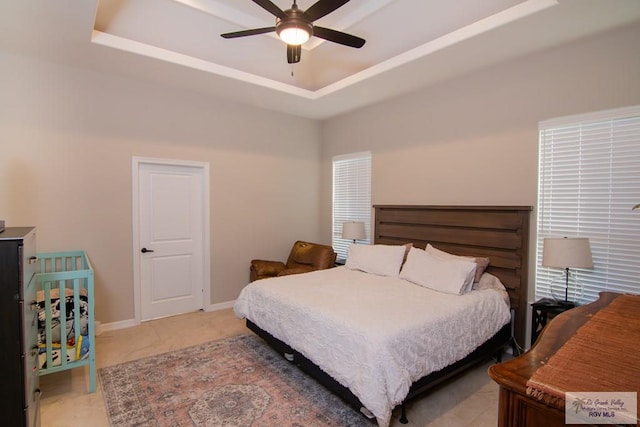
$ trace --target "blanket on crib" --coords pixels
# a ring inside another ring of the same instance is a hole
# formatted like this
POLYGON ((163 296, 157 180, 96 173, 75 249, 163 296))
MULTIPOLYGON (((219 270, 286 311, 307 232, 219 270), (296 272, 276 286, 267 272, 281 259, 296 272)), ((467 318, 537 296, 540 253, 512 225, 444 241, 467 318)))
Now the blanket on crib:
MULTIPOLYGON (((65 324, 65 341, 74 340, 77 332, 83 335, 87 335, 88 331, 88 299, 86 289, 80 289, 79 308, 76 312, 75 302, 72 289, 65 288, 65 312, 62 318, 65 324), (80 317, 80 331, 75 331, 75 318, 77 312, 80 317)), ((51 310, 52 338, 52 342, 62 342, 61 337, 61 318, 60 307, 61 309, 60 293, 58 289, 52 289, 50 293, 51 310)), ((46 319, 47 315, 45 305, 45 296, 43 291, 38 291, 37 295, 38 311, 38 343, 42 344, 46 343, 46 319)))

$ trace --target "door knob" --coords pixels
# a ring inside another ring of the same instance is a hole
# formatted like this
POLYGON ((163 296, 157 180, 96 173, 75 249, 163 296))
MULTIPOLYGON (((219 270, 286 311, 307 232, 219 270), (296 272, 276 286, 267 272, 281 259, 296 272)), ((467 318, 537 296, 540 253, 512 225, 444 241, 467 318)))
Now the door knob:
POLYGON ((153 252, 154 252, 154 250, 150 250, 144 247, 141 250, 142 253, 153 252))

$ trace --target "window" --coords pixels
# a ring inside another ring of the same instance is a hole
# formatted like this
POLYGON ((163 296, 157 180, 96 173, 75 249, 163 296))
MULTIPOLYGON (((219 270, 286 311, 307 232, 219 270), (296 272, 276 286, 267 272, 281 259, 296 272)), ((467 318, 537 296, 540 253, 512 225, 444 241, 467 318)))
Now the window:
POLYGON ((540 134, 538 224, 536 283, 536 298, 547 297, 564 298, 564 272, 560 269, 541 267, 543 237, 589 237, 594 265, 593 269, 571 269, 568 298, 581 304, 597 300, 599 291, 640 293, 640 210, 631 210, 640 200, 640 106, 540 122, 540 134))
POLYGON ((345 221, 357 221, 364 222, 366 238, 358 243, 371 243, 371 152, 363 152, 338 156, 333 157, 333 213, 332 236, 332 245, 339 259, 346 259, 349 245, 354 242, 342 238, 342 226, 345 221))

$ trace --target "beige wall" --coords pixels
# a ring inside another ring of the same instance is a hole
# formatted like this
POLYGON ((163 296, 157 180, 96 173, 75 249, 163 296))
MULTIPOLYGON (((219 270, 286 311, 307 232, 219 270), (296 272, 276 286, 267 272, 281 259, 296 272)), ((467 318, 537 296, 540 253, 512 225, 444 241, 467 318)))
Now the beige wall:
POLYGON ((35 225, 38 230, 38 248, 39 252, 82 249, 88 252, 96 273, 96 317, 104 323, 129 320, 134 317, 133 297, 131 157, 136 156, 204 161, 210 163, 211 259, 211 304, 233 301, 248 280, 248 267, 251 258, 285 259, 295 239, 319 240, 319 126, 318 122, 211 100, 197 95, 151 84, 0 53, 0 201, 0 217, 12 226, 35 225))
MULTIPOLYGON (((330 237, 331 205, 331 156, 367 150, 372 150, 372 203, 377 204, 444 204, 537 205, 537 166, 538 122, 547 118, 640 104, 640 25, 627 28, 499 65, 327 121, 323 125, 322 184, 322 234, 330 237)), ((535 215, 530 229, 535 233, 535 215)))
POLYGON ((37 225, 39 251, 86 249, 96 270, 96 315, 103 323, 133 319, 131 156, 141 156, 210 162, 211 206, 211 304, 233 300, 247 281, 250 258, 284 259, 293 240, 300 238, 327 243, 331 241, 331 156, 370 149, 373 153, 373 203, 378 204, 483 204, 536 205, 537 125, 541 119, 640 103, 640 56, 637 49, 640 27, 628 28, 500 65, 321 123, 227 103, 149 83, 0 53, 0 217, 10 225, 37 225))

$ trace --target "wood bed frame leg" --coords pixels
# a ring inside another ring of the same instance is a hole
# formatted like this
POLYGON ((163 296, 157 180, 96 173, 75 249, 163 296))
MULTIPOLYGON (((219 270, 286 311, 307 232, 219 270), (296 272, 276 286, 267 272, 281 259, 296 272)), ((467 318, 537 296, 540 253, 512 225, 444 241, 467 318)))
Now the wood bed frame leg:
POLYGON ((399 422, 402 424, 407 424, 408 422, 408 420, 406 416, 406 407, 404 401, 401 405, 401 415, 399 419, 399 422))

